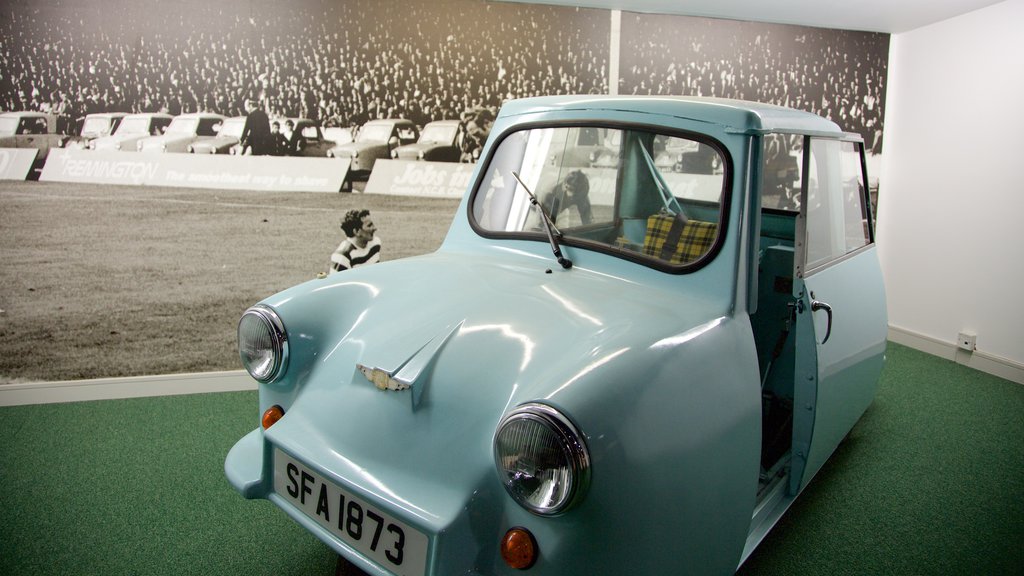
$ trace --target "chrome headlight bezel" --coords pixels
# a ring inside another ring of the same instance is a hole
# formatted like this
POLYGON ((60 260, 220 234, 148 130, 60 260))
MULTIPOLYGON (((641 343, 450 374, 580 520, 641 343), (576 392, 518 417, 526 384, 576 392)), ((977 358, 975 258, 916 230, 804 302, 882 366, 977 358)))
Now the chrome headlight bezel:
POLYGON ((539 403, 527 403, 516 408, 505 416, 498 425, 493 442, 495 464, 502 483, 509 495, 521 506, 532 513, 541 516, 555 516, 563 514, 581 501, 585 495, 590 484, 591 466, 589 452, 582 435, 569 418, 553 407, 539 403), (546 479, 540 474, 526 472, 524 468, 542 469, 544 473, 553 472, 546 479), (559 461, 556 466, 546 466, 539 461, 554 457, 559 461), (535 450, 543 445, 548 454, 541 455, 535 450), (534 452, 525 454, 521 451, 532 447, 534 452), (533 490, 526 483, 534 484, 533 490))
POLYGON ((288 362, 289 350, 287 332, 279 315, 269 306, 257 304, 244 312, 238 323, 238 346, 241 362, 251 377, 261 383, 267 384, 276 381, 285 372, 288 362))

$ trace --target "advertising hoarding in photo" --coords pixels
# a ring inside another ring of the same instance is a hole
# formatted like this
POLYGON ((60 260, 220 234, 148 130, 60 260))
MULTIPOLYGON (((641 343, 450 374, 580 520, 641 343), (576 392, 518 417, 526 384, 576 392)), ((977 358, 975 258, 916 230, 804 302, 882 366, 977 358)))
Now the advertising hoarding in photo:
POLYGON ((449 198, 461 198, 465 192, 474 169, 474 164, 442 162, 392 160, 378 160, 375 165, 365 189, 366 194, 379 194, 449 198))
POLYGON ((36 149, 22 149, 0 148, 0 179, 11 180, 25 180, 29 174, 38 152, 36 149))
POLYGON ((347 159, 291 157, 175 154, 145 154, 134 152, 103 151, 52 150, 40 177, 42 181, 81 182, 132 185, 283 191, 339 192, 350 164, 347 159))

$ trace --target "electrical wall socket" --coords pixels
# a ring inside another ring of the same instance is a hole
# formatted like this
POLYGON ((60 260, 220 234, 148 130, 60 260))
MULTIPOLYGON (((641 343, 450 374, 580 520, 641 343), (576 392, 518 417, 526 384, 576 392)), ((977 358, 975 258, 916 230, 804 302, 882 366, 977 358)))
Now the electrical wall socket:
POLYGON ((959 332, 957 343, 958 348, 969 351, 974 351, 976 348, 976 340, 977 336, 972 332, 959 332))

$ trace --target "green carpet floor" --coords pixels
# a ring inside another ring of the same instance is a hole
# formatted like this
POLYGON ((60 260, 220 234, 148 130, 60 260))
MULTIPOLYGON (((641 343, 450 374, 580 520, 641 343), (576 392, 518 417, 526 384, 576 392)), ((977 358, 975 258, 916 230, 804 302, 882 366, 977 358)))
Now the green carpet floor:
MULTIPOLYGON (((222 462, 230 446, 255 425, 256 394, 245 392, 0 408, 0 575, 332 575, 336 560, 328 549, 267 502, 244 501, 226 484, 222 462)), ((856 574, 871 575, 1024 574, 1024 387, 894 344, 889 344, 887 365, 876 401, 805 492, 739 572, 744 575, 856 574)))

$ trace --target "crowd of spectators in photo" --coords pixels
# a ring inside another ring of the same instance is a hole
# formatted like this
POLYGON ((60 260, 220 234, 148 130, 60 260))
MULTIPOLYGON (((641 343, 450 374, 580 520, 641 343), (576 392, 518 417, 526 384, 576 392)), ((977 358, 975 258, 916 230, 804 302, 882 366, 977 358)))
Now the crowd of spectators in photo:
MULTIPOLYGON (((150 0, 96 0, 78 3, 25 3, 0 10, 0 109, 57 112, 62 132, 88 113, 107 111, 180 113, 202 111, 242 116, 246 99, 254 96, 270 116, 307 117, 329 126, 355 127, 375 118, 407 118, 421 126, 432 120, 466 118, 469 110, 493 115, 504 100, 537 95, 609 92, 609 12, 604 10, 471 0, 405 0, 397 3, 372 0, 296 0, 286 3, 257 0, 157 2, 150 0)), ((622 94, 680 94, 748 99, 804 109, 833 119, 845 130, 862 133, 871 152, 880 151, 888 35, 780 25, 623 12, 618 91, 622 94)))
POLYGON ((622 18, 622 40, 619 89, 621 94, 678 94, 732 98, 770 103, 812 112, 833 120, 844 130, 861 134, 869 153, 881 153, 884 99, 889 43, 887 34, 836 30, 796 26, 659 15, 624 14, 622 18))
POLYGON ((29 8, 5 9, 0 22, 0 110, 48 110, 60 114, 64 125, 88 113, 102 111, 165 111, 171 114, 209 110, 230 116, 243 114, 245 98, 256 96, 271 116, 308 117, 328 126, 358 126, 374 118, 403 117, 422 125, 432 120, 455 119, 468 110, 496 110, 505 99, 547 94, 608 92, 608 19, 606 11, 459 0, 386 2, 301 0, 287 3, 243 2, 122 3, 95 2, 90 10, 29 8))

